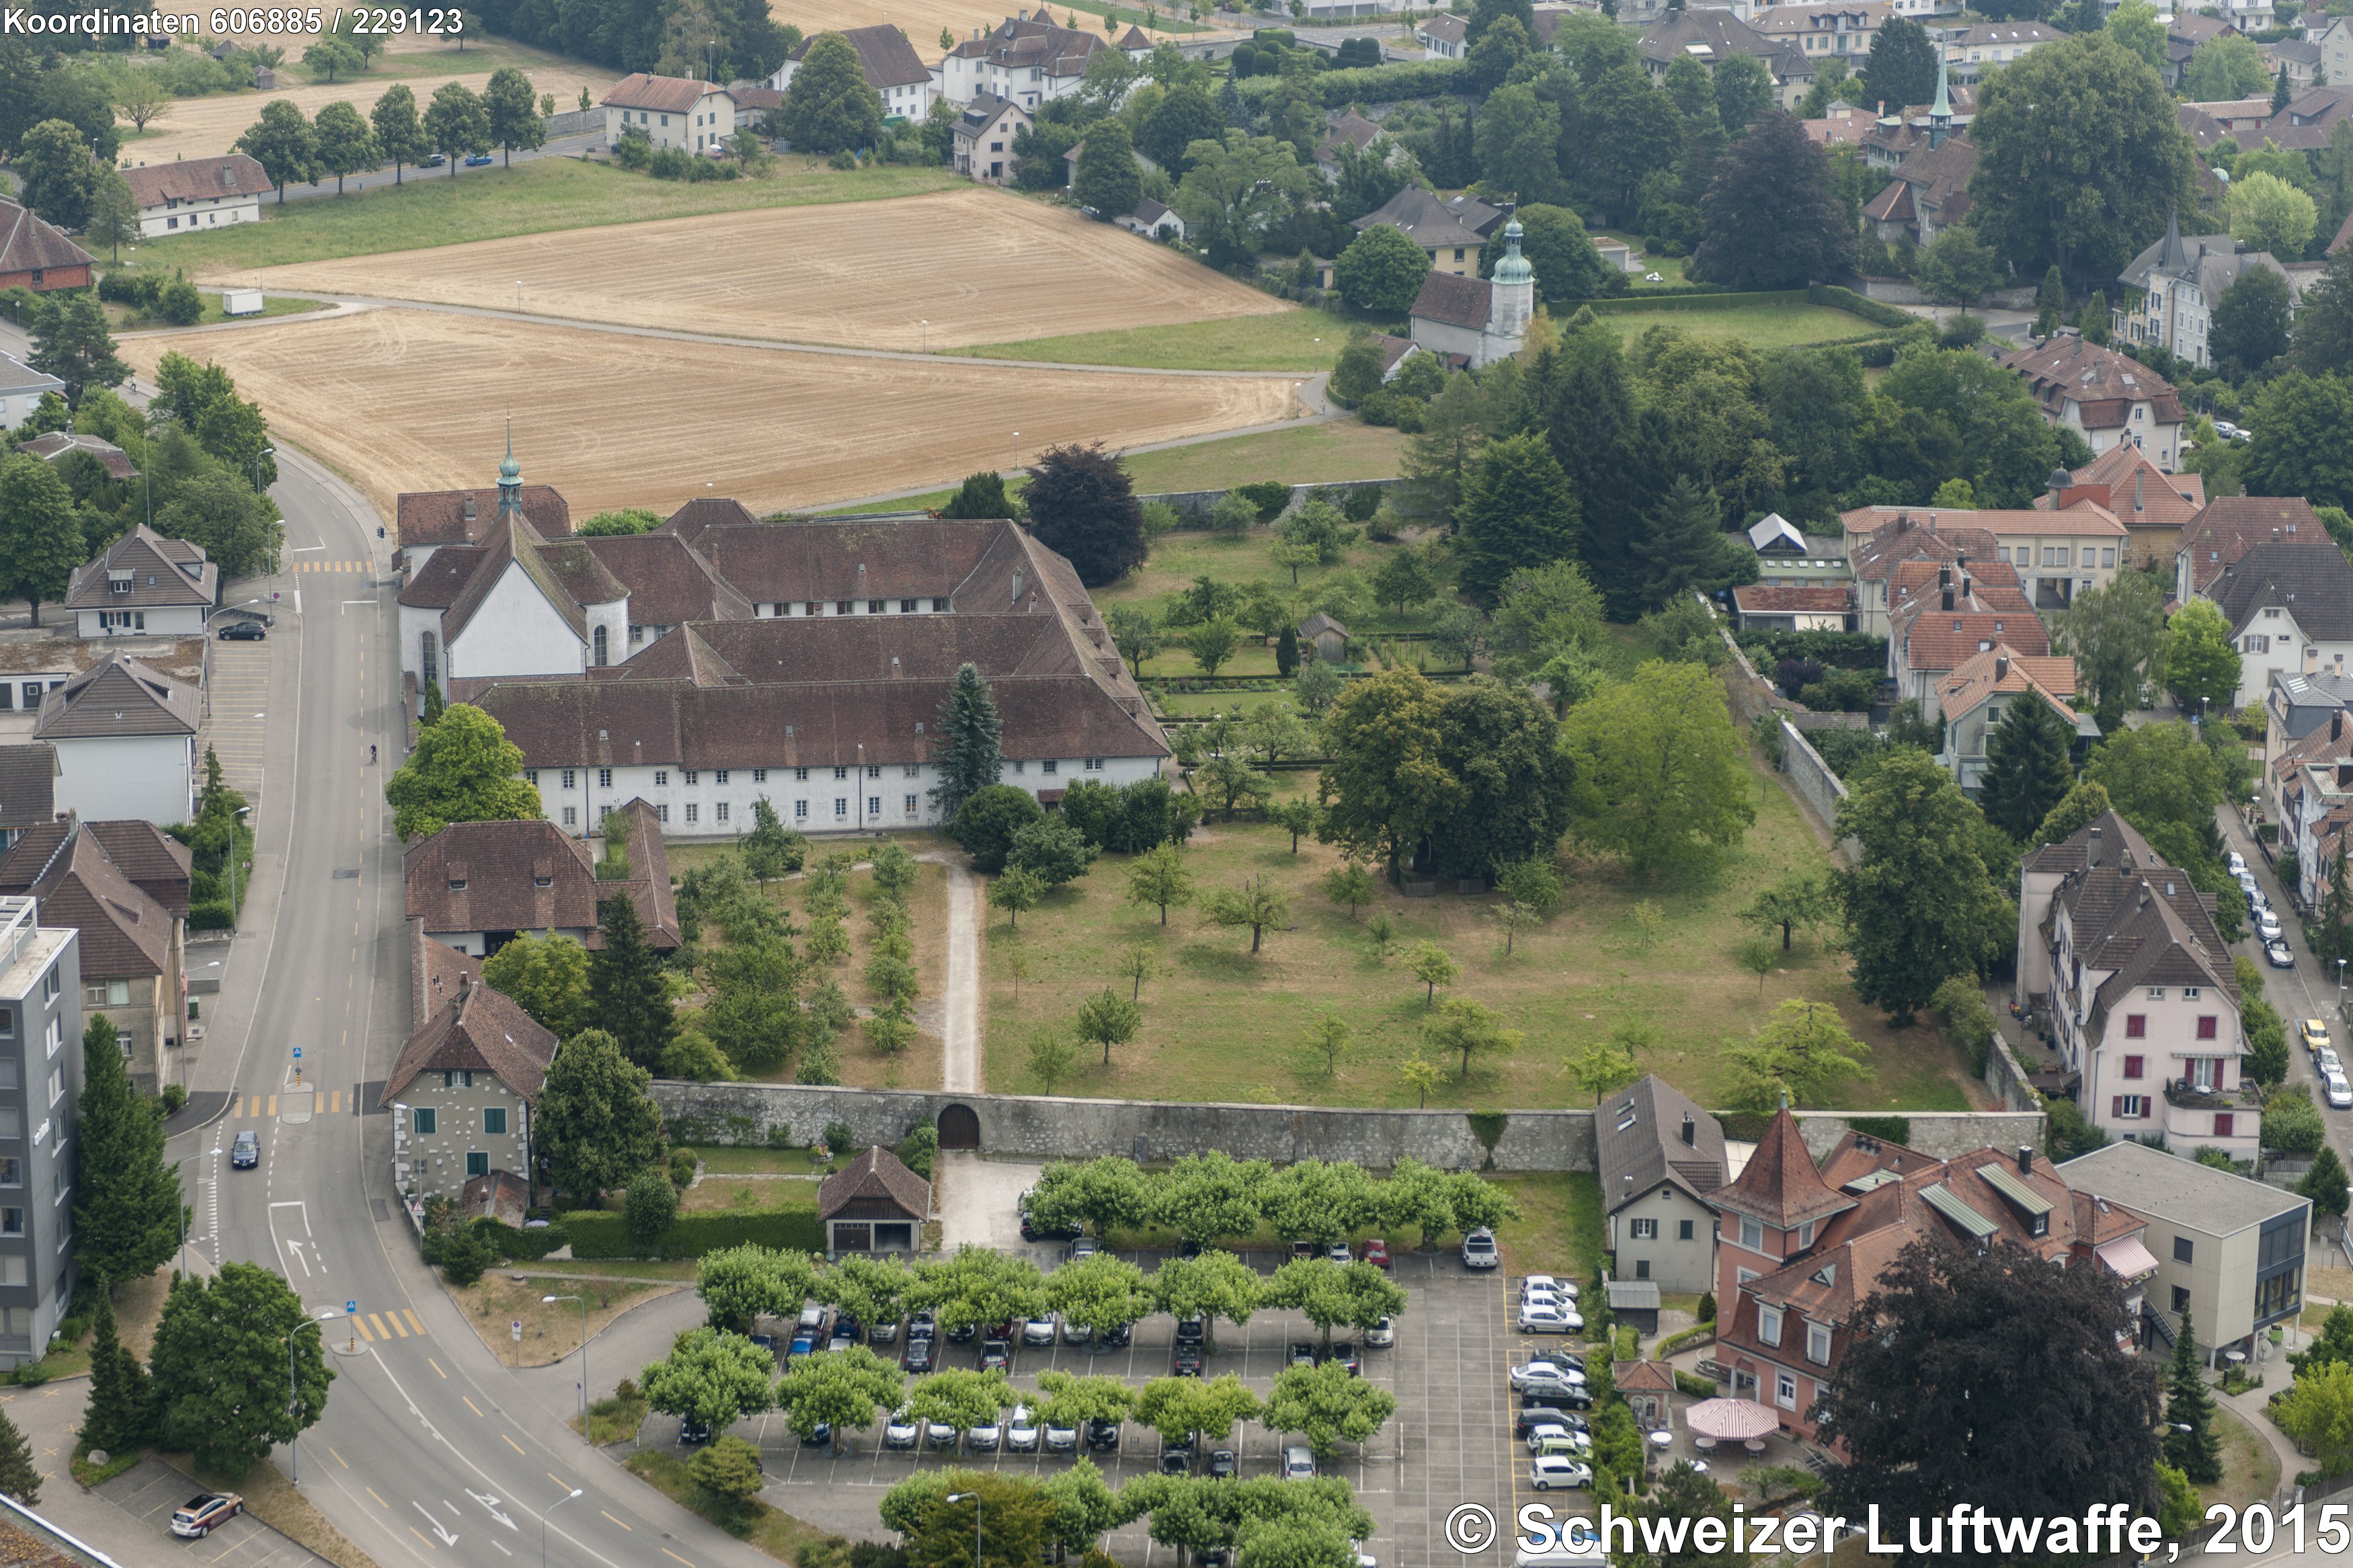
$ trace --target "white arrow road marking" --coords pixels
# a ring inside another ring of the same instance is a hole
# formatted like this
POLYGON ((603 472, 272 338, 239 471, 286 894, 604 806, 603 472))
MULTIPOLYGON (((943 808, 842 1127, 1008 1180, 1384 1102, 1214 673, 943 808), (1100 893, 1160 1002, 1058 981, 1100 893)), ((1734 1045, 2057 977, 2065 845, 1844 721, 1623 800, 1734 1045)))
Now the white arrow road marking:
POLYGON ((500 1499, 473 1491, 468 1488, 468 1495, 500 1522, 512 1531, 519 1529, 511 1517, 501 1510, 498 1506, 500 1499))
POLYGON ((284 1244, 292 1254, 295 1261, 301 1266, 306 1278, 311 1274, 310 1264, 302 1258, 302 1249, 305 1244, 301 1240, 290 1238, 284 1244))
POLYGON ((454 1546, 459 1537, 446 1529, 436 1517, 420 1503, 412 1501, 412 1505, 426 1518, 445 1546, 454 1546))

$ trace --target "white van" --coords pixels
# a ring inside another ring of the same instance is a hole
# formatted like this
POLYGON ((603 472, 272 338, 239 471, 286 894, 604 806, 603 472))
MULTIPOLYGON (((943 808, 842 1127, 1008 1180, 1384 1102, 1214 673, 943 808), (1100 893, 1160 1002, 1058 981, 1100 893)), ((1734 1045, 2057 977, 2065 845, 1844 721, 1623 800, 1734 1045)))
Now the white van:
POLYGON ((1543 1551, 1532 1552, 1522 1549, 1515 1551, 1514 1568, 1609 1568, 1609 1560, 1606 1554, 1598 1550, 1582 1552, 1573 1552, 1565 1545, 1557 1543, 1543 1551))

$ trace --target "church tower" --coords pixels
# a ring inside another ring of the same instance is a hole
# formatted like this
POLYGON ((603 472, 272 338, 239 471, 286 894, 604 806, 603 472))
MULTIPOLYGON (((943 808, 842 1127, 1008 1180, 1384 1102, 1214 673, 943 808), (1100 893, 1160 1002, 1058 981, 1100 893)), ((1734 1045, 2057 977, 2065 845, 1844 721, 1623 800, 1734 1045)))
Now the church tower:
POLYGON ((1525 232, 1514 211, 1508 218, 1503 232, 1507 251, 1496 265, 1491 280, 1490 310, 1486 331, 1489 341, 1485 361, 1500 359, 1518 351, 1533 317, 1535 288, 1532 265, 1523 257, 1521 246, 1525 232))
POLYGON ((502 520, 510 516, 520 520, 522 515, 521 497, 522 486, 519 465, 512 453, 511 422, 508 427, 505 457, 499 469, 498 487, 498 515, 502 520))
POLYGON ((1931 150, 1943 144, 1951 135, 1953 116, 1948 86, 1948 69, 1943 46, 1940 42, 1936 88, 1928 115, 1929 142, 1931 150))

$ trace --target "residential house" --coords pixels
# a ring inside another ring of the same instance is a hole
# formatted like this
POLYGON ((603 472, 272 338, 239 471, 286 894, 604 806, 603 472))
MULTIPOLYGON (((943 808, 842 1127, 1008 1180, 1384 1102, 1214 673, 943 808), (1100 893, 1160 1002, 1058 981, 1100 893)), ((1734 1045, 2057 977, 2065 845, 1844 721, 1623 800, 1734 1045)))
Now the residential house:
POLYGON ((2263 542, 2305 542, 2328 540, 2325 523, 2303 498, 2217 497, 2208 501, 2185 527, 2175 558, 2173 597, 2181 602, 2207 594, 2229 565, 2234 564, 2254 545, 2263 542))
POLYGON ((1828 105, 1824 118, 1800 121, 1810 139, 1817 144, 1831 150, 1849 145, 1862 146, 1866 136, 1876 125, 1875 118, 1858 107, 1840 100, 1828 105))
POLYGON ((2284 70, 2292 93, 2316 85, 2323 72, 2324 45, 2299 38, 2275 40, 2260 46, 2266 68, 2276 78, 2284 70))
POLYGON ((1345 146, 1360 155, 1367 153, 1373 142, 1383 133, 1381 126, 1351 107, 1341 114, 1327 135, 1317 146, 1314 161, 1318 169, 1328 180, 1336 181, 1341 177, 1340 149, 1345 146))
POLYGON ((1461 59, 1467 55, 1468 20, 1452 15, 1439 15, 1418 23, 1413 35, 1415 39, 1430 56, 1450 59, 1461 59))
MULTIPOLYGON (((1926 509, 1876 506, 1855 509, 1841 515, 1851 559, 1857 560, 1860 579, 1862 541, 1894 522, 1924 521, 1928 530, 1974 530, 1991 540, 1990 559, 2010 564, 2037 613, 2064 608, 2077 593, 2105 585, 2114 577, 2130 541, 2126 529, 2107 509, 2085 500, 2059 510, 1926 509)), ((1891 615, 1900 601, 1882 596, 1878 609, 1891 615)), ((1989 558, 1973 549, 1964 552, 1976 561, 1989 558)), ((1917 558, 1945 560, 1943 553, 1930 553, 1917 558)), ((1883 617, 1873 635, 1886 635, 1883 617)))
POLYGON ((2184 110, 2194 110, 2219 125, 2228 133, 2244 128, 2260 129, 2273 115, 2274 111, 2268 95, 2242 100, 2188 102, 2178 106, 2184 110))
POLYGON ((2268 142, 2283 150, 2314 153, 2327 146, 2335 124, 2353 113, 2353 82, 2312 87, 2294 94, 2288 104, 2256 125, 2241 127, 2232 133, 2242 149, 2258 150, 2268 142))
POLYGON ((2353 83, 2353 24, 2341 16, 2329 16, 2322 13, 2327 24, 2317 41, 2321 50, 2319 69, 2327 83, 2353 83))
POLYGON ((1988 763, 1988 739, 2010 707, 2021 700, 2042 700, 2073 732, 2081 747, 2099 739, 2097 722, 2076 708, 2077 686, 2075 661, 2071 656, 2037 657, 2021 654, 2004 642, 1968 657, 1935 684, 1935 703, 1945 727, 1938 762, 1951 771, 1965 791, 1976 796, 1988 763))
POLYGON ((76 1283, 75 1249, 71 1247, 76 1110, 82 1084, 79 937, 72 928, 42 922, 37 900, 21 896, 0 898, 0 1364, 12 1368, 40 1359, 69 1307, 76 1283))
POLYGON ((955 170, 979 183, 1008 184, 1012 177, 1015 147, 1021 133, 1034 128, 1034 114, 1020 103, 993 92, 981 92, 965 101, 951 131, 955 170))
POLYGON ((2290 279, 2292 310, 2302 282, 2268 252, 2255 251, 2228 234, 2183 237, 2176 215, 2170 215, 2165 235, 2129 263, 2118 279, 2125 288, 2112 311, 2113 331, 2126 342, 2156 344, 2198 366, 2212 367, 2209 341, 2212 310, 2230 287, 2248 272, 2261 267, 2290 279))
POLYGON ((200 637, 206 634, 208 617, 219 596, 218 569, 199 544, 159 535, 144 524, 137 524, 98 557, 75 569, 63 603, 74 614, 79 636, 86 639, 124 636, 200 637))
POLYGON ((2055 484, 2033 503, 2038 510, 2061 510, 2084 500, 2101 506, 2126 526, 2130 538, 2127 561, 2132 566, 2169 565, 2179 553, 2182 533, 2205 504, 2202 475, 2167 472, 2152 461, 2142 447, 2121 442, 2073 473, 2054 469, 2054 482, 2064 473, 2065 485, 2055 484))
POLYGON ((2010 566, 1999 561, 1975 561, 1963 564, 1914 561, 1900 563, 1889 579, 1888 677, 1895 682, 1899 698, 1934 707, 1942 680, 1970 658, 2001 645, 2037 658, 2050 655, 2047 634, 2010 566))
POLYGON ((1767 40, 1794 42, 1804 55, 1812 58, 1840 58, 1858 74, 1863 68, 1878 29, 1894 13, 1886 0, 1851 0, 1845 4, 1800 4, 1746 6, 1740 19, 1767 40))
POLYGON ((2185 11, 2176 13, 2167 23, 2167 61, 2160 73, 2168 89, 2179 89, 2182 75, 2197 48, 2213 38, 2232 30, 2228 23, 2214 16, 2185 11))
POLYGON ((2342 742, 2346 731, 2348 709, 2353 709, 2353 675, 2279 671, 2274 673, 2264 699, 2266 726, 2263 762, 2267 795, 2272 796, 2274 821, 2285 821, 2284 813, 2278 808, 2278 786, 2294 763, 2289 752, 2327 726, 2331 731, 2331 739, 2342 742))
POLYGON ((2144 1307, 2145 1343, 2166 1350, 2178 1339, 2183 1312, 2189 1312, 2202 1362, 2213 1366, 2226 1350, 2237 1349, 2252 1363, 2261 1358, 2260 1335, 2274 1324, 2294 1321, 2300 1311, 2312 1205, 2309 1199, 2168 1151, 2124 1141, 2079 1156, 2057 1168, 2072 1187, 2131 1208, 2148 1221, 2143 1242, 2155 1267, 2144 1307))
POLYGON ((66 384, 60 378, 29 369, 17 359, 0 353, 0 431, 16 431, 35 415, 44 395, 64 396, 66 384))
POLYGON ((2353 568, 2336 546, 2326 539, 2254 544, 2200 594, 2221 611, 2241 653, 2242 678, 2233 706, 2248 707, 2261 700, 2275 672, 2345 674, 2348 654, 2353 652, 2353 568))
POLYGON ((2022 860, 2019 952, 2036 952, 2035 972, 2048 988, 2029 1004, 2046 1016, 2064 1071, 2079 1076, 2075 1097, 2086 1119, 2109 1133, 2186 1147, 2213 1145, 2239 1160, 2256 1152, 2260 1113, 2242 1070, 2245 1047, 2232 956, 2213 921, 2213 902, 2110 813, 2082 828, 2064 844, 2031 852, 2022 860), (2048 889, 2030 898, 2035 878, 2060 865, 2069 866, 2048 889))
POLYGON ((1862 509, 1847 518, 1841 550, 1850 563, 1855 592, 1856 630, 1869 637, 1887 637, 1892 610, 1903 602, 1894 592, 1894 578, 1906 562, 1922 561, 1962 564, 1996 559, 1995 535, 1956 520, 1974 514, 1903 510, 1890 520, 1879 519, 1872 509, 1862 509))
POLYGON ((1841 536, 1811 536, 1777 513, 1769 513, 1746 530, 1748 542, 1756 552, 1761 583, 1769 585, 1841 586, 1852 580, 1841 536))
POLYGON ((5 852, 32 829, 47 824, 56 816, 54 795, 58 768, 54 745, 37 743, 0 745, 0 852, 5 852))
POLYGON ((556 1037, 512 1000, 480 980, 479 965, 453 952, 429 958, 424 950, 438 945, 422 942, 417 959, 418 987, 429 1002, 447 985, 447 999, 415 1015, 426 1020, 407 1038, 383 1086, 376 1107, 395 1113, 395 1175, 403 1194, 411 1199, 460 1199, 471 1181, 517 1176, 527 1187, 534 1169, 532 1122, 535 1103, 558 1046, 556 1037))
POLYGON ((1969 183, 1978 158, 1975 147, 1964 137, 1932 129, 1928 147, 1912 153, 1894 168, 1889 183, 1866 205, 1863 214, 1882 243, 1926 246, 1945 229, 1966 219, 1970 210, 1969 183))
POLYGON ((1783 1432, 1799 1442, 1815 1440, 1814 1409, 1854 1337, 1871 1329, 1854 1317, 1890 1265, 1911 1245, 1976 1251, 1998 1242, 2021 1247, 2053 1263, 2100 1268, 2131 1285, 2147 1277, 2139 1255, 2121 1244, 2139 1237, 2145 1222, 2124 1207, 2072 1187, 2049 1162, 2027 1146, 2010 1153, 1989 1148, 1941 1161, 1862 1133, 1846 1131, 1818 1167, 1789 1111, 1778 1111, 1740 1176, 1711 1196, 1721 1220, 1716 1287, 1720 1329, 1716 1353, 1736 1397, 1753 1398, 1776 1411, 1783 1432))
POLYGON ((1986 69, 2013 63, 2042 45, 2063 39, 2067 35, 2044 23, 2029 19, 1981 23, 1944 31, 1940 45, 1942 60, 1950 69, 1952 80, 1973 86, 1980 81, 1986 69))
POLYGON ((736 129, 736 101, 727 88, 704 80, 663 77, 639 72, 626 77, 607 92, 600 103, 605 111, 605 140, 617 148, 627 132, 642 134, 658 149, 673 148, 699 155, 717 155, 736 129))
POLYGON ((1480 226, 1491 214, 1500 222, 1501 211, 1472 199, 1466 207, 1451 203, 1422 187, 1409 184, 1377 210, 1353 220, 1351 226, 1359 232, 1382 225, 1398 228, 1420 247, 1430 258, 1433 272, 1476 281, 1480 268, 1480 255, 1490 229, 1480 226))
MULTIPOLYGON (((2295 853, 2295 880, 2288 889, 2293 905, 2307 913, 2318 909, 2348 821, 2353 823, 2353 725, 2340 710, 2300 738, 2284 742, 2278 755, 2267 763, 2264 779, 2283 851, 2295 853)), ((2292 681, 2309 687, 2325 685, 2342 692, 2348 684, 2348 677, 2274 677, 2275 694, 2292 681)))
POLYGON ((1427 275, 1409 312, 1410 338, 1421 348, 1474 370, 1513 356, 1521 347, 1535 310, 1533 268, 1521 252, 1522 227, 1514 216, 1505 226, 1506 253, 1496 264, 1491 280, 1434 269, 1427 275))
POLYGON ((908 1169, 891 1151, 871 1145, 847 1166, 827 1176, 820 1184, 818 1197, 818 1219, 826 1229, 828 1258, 849 1253, 913 1252, 919 1249, 930 1210, 930 1184, 908 1169))
POLYGON ((94 435, 61 430, 48 432, 19 446, 16 450, 56 464, 74 453, 83 454, 98 464, 111 479, 126 480, 139 477, 140 470, 123 449, 94 435))
POLYGON ((1596 1156, 1615 1278, 1651 1282, 1660 1291, 1700 1293, 1714 1288, 1715 1215, 1706 1200, 1728 1177, 1722 1127, 1708 1111, 1653 1074, 1607 1096, 1595 1113, 1596 1156))
POLYGON ((104 1016, 114 1025, 135 1088, 154 1094, 170 1079, 168 1052, 181 1045, 186 976, 185 924, 192 888, 191 851, 147 821, 82 822, 69 817, 31 826, 0 859, 0 896, 26 896, 38 900, 45 923, 71 926, 79 931, 83 1014, 104 1016))
POLYGON ((272 189, 272 183, 258 160, 241 152, 121 170, 137 205, 140 237, 153 238, 174 233, 259 221, 261 198, 272 189))
POLYGON ((936 93, 955 104, 970 104, 985 96, 1010 100, 1033 114, 1042 103, 1070 95, 1082 86, 1093 55, 1114 46, 1100 34, 1059 26, 1050 6, 1041 4, 1032 16, 1012 16, 985 34, 976 27, 973 37, 957 42, 934 69, 936 93))
POLYGON ((16 202, 0 196, 0 291, 21 287, 36 293, 90 287, 95 258, 59 230, 16 202))
POLYGON ((2122 441, 2142 447, 2161 469, 2170 472, 2178 466, 2185 416, 2173 384, 2129 357, 2085 340, 2076 329, 2062 327, 2050 340, 1999 356, 1998 363, 2024 378, 2048 425, 2063 425, 2082 434, 2095 457, 2122 441))
POLYGON ((1140 199, 1134 211, 1117 219, 1121 226, 1143 237, 1157 240, 1183 240, 1186 233, 1184 222, 1173 209, 1151 197, 1140 199))
MULTIPOLYGON (((878 93, 885 120, 899 119, 919 123, 924 120, 938 91, 931 68, 923 63, 904 32, 897 26, 881 24, 839 29, 858 53, 867 84, 878 93)), ((768 88, 787 92, 802 60, 819 34, 805 39, 792 50, 783 64, 766 79, 768 88)))
POLYGON ((1747 54, 1762 61, 1772 79, 1777 107, 1793 111, 1810 88, 1816 73, 1815 58, 1802 48, 1796 36, 1768 36, 1744 21, 1731 9, 1717 6, 1667 9, 1643 29, 1636 43, 1639 61, 1654 81, 1662 79, 1668 65, 1679 58, 1693 58, 1710 69, 1735 54, 1747 54))
POLYGON ((2195 104, 2181 103, 2176 105, 2176 123, 2190 140, 2199 154, 2210 154, 2223 142, 2232 140, 2227 126, 2195 104))
POLYGON ((2276 19, 2273 0, 2225 0, 2222 9, 2234 29, 2247 33, 2268 31, 2274 27, 2276 19))
POLYGON ((1854 619, 1852 589, 1831 585, 1814 586, 1765 583, 1740 585, 1733 590, 1736 629, 1757 629, 1842 631, 1849 629, 1854 619))
POLYGON ((616 894, 630 898, 649 945, 665 951, 678 946, 681 939, 659 815, 646 802, 632 799, 597 816, 599 828, 609 839, 617 830, 626 833, 627 877, 600 880, 585 840, 543 820, 455 823, 408 847, 403 855, 406 916, 427 937, 474 958, 488 958, 518 935, 563 935, 593 949, 602 948, 597 905, 616 894))
POLYGON ((43 694, 32 738, 54 744, 58 761, 56 806, 94 820, 137 818, 162 825, 192 819, 198 792, 195 739, 202 715, 198 690, 120 652, 111 651, 90 668, 43 694))

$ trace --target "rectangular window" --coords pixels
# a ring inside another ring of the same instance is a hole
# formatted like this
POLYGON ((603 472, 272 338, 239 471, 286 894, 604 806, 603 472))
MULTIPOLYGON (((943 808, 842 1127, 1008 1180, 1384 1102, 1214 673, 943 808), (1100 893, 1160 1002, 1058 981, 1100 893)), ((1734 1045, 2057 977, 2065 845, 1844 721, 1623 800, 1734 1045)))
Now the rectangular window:
POLYGON ((1647 1279, 1651 1278, 1651 1262, 1647 1258, 1635 1260, 1635 1279, 1647 1279))
POLYGON ((1797 1387, 1794 1376, 1787 1372, 1777 1373, 1776 1386, 1776 1402, 1780 1407, 1792 1410, 1796 1409, 1797 1387))
POLYGON ((1797 1244, 1800 1250, 1810 1247, 1813 1241, 1817 1223, 1810 1221, 1800 1226, 1798 1232, 1797 1244))
POLYGON ((2175 1262, 2187 1265, 2194 1262, 2194 1245, 2191 1238, 2176 1236, 2172 1245, 2172 1258, 2175 1262))
POLYGON ((2200 999, 2201 994, 2200 987, 2196 986, 2186 986, 2182 992, 2182 998, 2187 1001, 2196 1001, 2200 999))
POLYGON ((28 1259, 21 1256, 0 1257, 0 1286, 22 1287, 29 1283, 28 1259))
POLYGON ((0 1186, 10 1187, 21 1187, 23 1184, 23 1171, 21 1159, 11 1156, 0 1159, 0 1186))
POLYGON ((2146 1037, 2146 1015, 2127 1015, 2126 1018, 2126 1037, 2137 1039, 2146 1037))
POLYGON ((569 791, 575 787, 575 769, 566 768, 562 771, 561 787, 565 790, 569 791))
POLYGON ((465 1168, 468 1177, 488 1176, 489 1172, 489 1154, 485 1152, 469 1152, 465 1157, 465 1168))
POLYGON ((909 614, 915 613, 917 606, 917 601, 913 598, 902 598, 899 603, 899 611, 902 614, 909 614))
POLYGON ((931 606, 934 613, 948 613, 950 606, 949 599, 943 597, 934 597, 931 601, 931 606))
POLYGON ((685 816, 684 819, 687 824, 695 824, 699 817, 699 805, 695 803, 688 803, 685 806, 685 816))
POLYGON ((1054 774, 1058 773, 1059 764, 1057 760, 1049 759, 1041 762, 1041 772, 1047 774, 1054 774))
POLYGON ((1630 1237, 1635 1240, 1656 1240, 1658 1232, 1656 1218, 1635 1218, 1630 1223, 1630 1237))
POLYGON ((25 1222, 25 1209, 20 1206, 0 1207, 0 1235, 20 1237, 26 1234, 25 1222))
POLYGON ((920 778, 922 774, 922 765, 918 763, 908 763, 902 765, 902 775, 907 778, 920 778))
POLYGON ((729 782, 730 771, 725 769, 714 770, 714 784, 721 785, 726 785, 729 782))
POLYGON ((1827 1365, 1831 1360, 1831 1331, 1824 1325, 1810 1322, 1807 1326, 1807 1358, 1819 1364, 1827 1365))
POLYGON ((881 797, 878 795, 870 795, 867 799, 866 814, 870 816, 879 817, 881 814, 881 797))
POLYGON ((2148 988, 2146 993, 2147 999, 2150 1001, 2163 1001, 2165 994, 2164 987, 2158 986, 2148 988))
POLYGON ((2218 1038, 2218 1018, 2214 1016, 2201 1016, 2197 1022, 2197 1038, 2200 1040, 2213 1040, 2218 1038))
POLYGON ((810 776, 810 769, 807 767, 797 767, 793 770, 796 782, 807 782, 810 776))
POLYGON ((49 1075, 47 1086, 47 1104, 53 1108, 64 1096, 64 1083, 61 1069, 52 1069, 49 1075))
POLYGON ((1739 1244, 1745 1248, 1755 1251, 1763 1251, 1762 1228, 1761 1223, 1754 1217, 1744 1215, 1739 1217, 1739 1244))
POLYGON ((2105 568, 2113 568, 2116 563, 2116 552, 2114 547, 2102 547, 2101 553, 2101 565, 2105 568))
POLYGON ((686 770, 683 773, 683 783, 689 786, 696 786, 699 783, 699 770, 686 770))
POLYGON ((413 1109, 414 1131, 420 1136, 433 1136, 437 1129, 437 1113, 435 1108, 418 1107, 413 1109))
POLYGON ((608 789, 612 786, 612 770, 608 767, 600 767, 597 771, 597 787, 608 789))
POLYGON ((2130 1055, 2123 1058, 2123 1077, 2129 1080, 2137 1080, 2144 1077, 2145 1057, 2137 1055, 2130 1055))
POLYGON ((483 1110, 483 1131, 486 1135, 505 1135, 508 1131, 508 1110, 502 1107, 490 1107, 483 1110))
POLYGON ((903 796, 903 809, 906 816, 913 817, 919 815, 919 795, 913 794, 909 794, 903 796))
POLYGON ((880 779, 882 775, 881 764, 869 764, 865 771, 865 776, 871 779, 880 779))
POLYGON ((834 614, 840 616, 848 616, 853 614, 853 601, 846 599, 836 602, 834 614))
POLYGON ((1778 1347, 1781 1343, 1782 1310, 1778 1307, 1760 1306, 1758 1317, 1758 1339, 1764 1345, 1778 1347))
POLYGON ((656 805, 656 814, 659 822, 667 825, 670 819, 670 806, 666 804, 656 805))
POLYGON ((2171 1289, 2171 1309, 2177 1315, 2189 1310, 2190 1295, 2189 1289, 2174 1285, 2171 1289))
POLYGON ((1694 1221, 1688 1219, 1678 1221, 1678 1240, 1690 1241, 1694 1239, 1694 1221))
POLYGON ((832 770, 834 779, 838 781, 846 780, 849 775, 848 766, 837 766, 832 770))
POLYGON ((885 603, 882 599, 875 598, 867 601, 867 614, 884 614, 885 603))
POLYGON ((716 804, 716 820, 721 823, 726 823, 730 821, 731 816, 731 803, 723 801, 716 804))
POLYGON ((836 797, 834 801, 834 816, 837 820, 846 820, 849 815, 849 797, 836 797))
POLYGON ((765 784, 766 780, 767 770, 764 768, 754 769, 753 776, 754 784, 765 784))
POLYGON ((563 808, 563 824, 567 826, 574 826, 577 825, 577 807, 567 805, 563 808))
POLYGON ((2217 1112, 2215 1116, 2215 1137, 2220 1138, 2228 1138, 2234 1135, 2235 1120, 2232 1112, 2217 1112))
POLYGON ((654 775, 654 783, 657 787, 667 787, 669 780, 668 770, 657 769, 654 775))
POLYGON ((1085 759, 1083 765, 1084 772, 1098 773, 1103 771, 1105 759, 1097 757, 1085 759))

